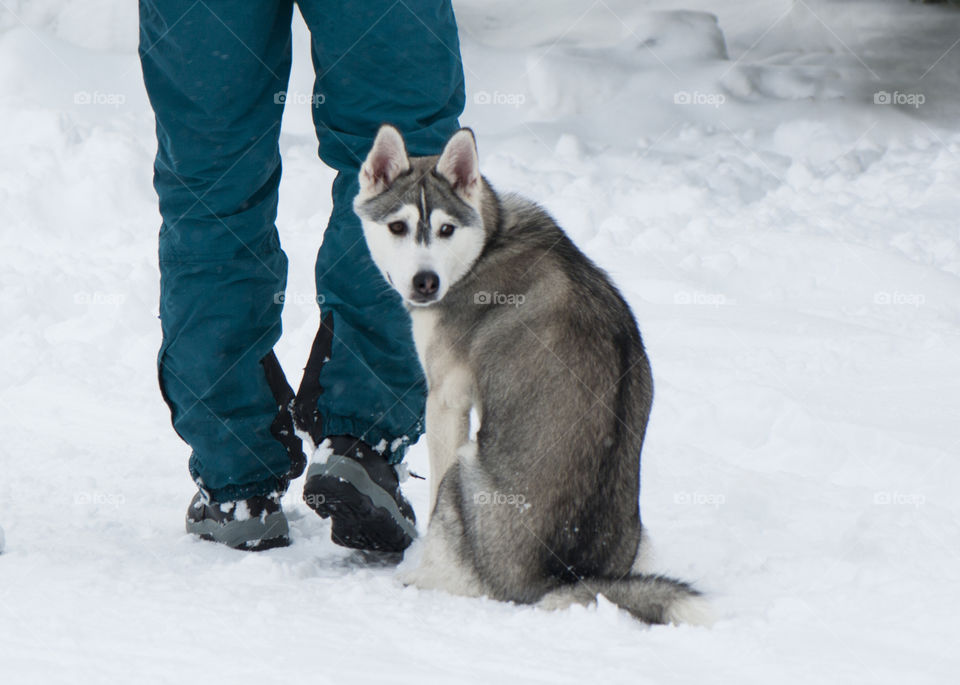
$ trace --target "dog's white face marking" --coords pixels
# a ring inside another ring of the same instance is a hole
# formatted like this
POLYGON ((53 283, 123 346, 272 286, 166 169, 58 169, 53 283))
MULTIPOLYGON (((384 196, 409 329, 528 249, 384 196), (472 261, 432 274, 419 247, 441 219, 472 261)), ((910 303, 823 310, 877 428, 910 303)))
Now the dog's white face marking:
POLYGON ((430 213, 428 237, 418 239, 414 229, 420 218, 419 208, 414 205, 405 205, 399 210, 387 216, 383 222, 363 221, 363 230, 373 261, 390 284, 397 290, 407 303, 413 306, 427 306, 442 299, 451 287, 467 273, 482 251, 484 242, 483 227, 457 225, 453 217, 442 210, 435 209, 430 213), (430 296, 417 289, 415 277, 424 273, 436 275, 437 290, 430 296), (407 227, 405 233, 397 234, 389 227, 401 223, 407 227))
POLYGON ((394 128, 384 126, 378 135, 360 173, 360 191, 354 203, 372 259, 391 286, 397 290, 407 304, 417 307, 428 306, 441 300, 447 293, 470 269, 482 251, 485 241, 485 233, 480 210, 480 178, 474 140, 470 131, 462 131, 452 137, 432 172, 419 173, 412 169, 399 133, 394 128))

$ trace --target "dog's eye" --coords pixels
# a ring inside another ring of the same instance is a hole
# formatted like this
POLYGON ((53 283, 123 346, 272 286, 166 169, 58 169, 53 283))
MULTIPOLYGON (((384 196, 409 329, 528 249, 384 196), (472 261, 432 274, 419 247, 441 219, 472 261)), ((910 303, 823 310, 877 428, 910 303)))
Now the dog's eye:
POLYGON ((438 236, 443 237, 450 237, 454 232, 456 227, 453 225, 448 223, 444 223, 438 230, 438 236))
POLYGON ((391 233, 395 235, 400 236, 406 234, 407 230, 407 224, 403 221, 393 221, 388 224, 388 228, 391 233))

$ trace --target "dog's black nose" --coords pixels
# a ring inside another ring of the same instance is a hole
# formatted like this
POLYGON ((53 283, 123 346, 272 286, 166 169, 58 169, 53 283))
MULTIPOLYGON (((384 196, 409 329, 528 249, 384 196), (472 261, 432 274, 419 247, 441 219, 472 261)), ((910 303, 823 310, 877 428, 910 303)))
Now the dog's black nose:
POLYGON ((413 285, 415 292, 419 295, 427 297, 433 296, 437 291, 439 287, 439 277, 434 271, 420 271, 415 274, 413 278, 413 285))

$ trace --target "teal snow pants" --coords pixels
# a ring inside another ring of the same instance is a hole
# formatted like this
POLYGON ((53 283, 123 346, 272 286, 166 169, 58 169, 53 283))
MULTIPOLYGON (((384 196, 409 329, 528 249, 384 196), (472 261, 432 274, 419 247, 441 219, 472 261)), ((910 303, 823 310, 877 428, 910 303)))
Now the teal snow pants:
MULTIPOLYGON (((140 0, 140 55, 146 89, 156 116, 157 152, 153 176, 162 220, 159 236, 161 347, 158 359, 160 385, 176 430, 192 449, 189 467, 194 480, 217 502, 239 499, 285 487, 293 455, 277 436, 276 422, 290 390, 272 351, 280 336, 287 263, 275 224, 281 168, 278 141, 291 60, 292 0, 140 0)), ((403 132, 411 155, 437 154, 457 126, 464 103, 464 85, 457 31, 450 0, 299 0, 298 5, 310 30, 316 81, 312 103, 321 159, 338 172, 333 188, 333 210, 316 260, 316 287, 328 338, 305 372, 303 383, 320 386, 310 397, 324 435, 351 435, 385 447, 392 462, 401 460, 406 446, 422 433, 425 385, 413 346, 407 314, 372 263, 351 205, 360 165, 381 123, 391 122, 403 132)))

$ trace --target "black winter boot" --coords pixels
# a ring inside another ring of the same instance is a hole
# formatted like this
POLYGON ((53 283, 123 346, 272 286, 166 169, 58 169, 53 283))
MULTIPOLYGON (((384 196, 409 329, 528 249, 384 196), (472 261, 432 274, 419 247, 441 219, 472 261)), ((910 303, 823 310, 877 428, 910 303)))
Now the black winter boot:
POLYGON ((385 456, 377 452, 364 442, 351 436, 332 436, 323 441, 317 454, 327 454, 324 461, 315 461, 309 466, 303 495, 304 502, 324 518, 332 517, 332 540, 338 545, 359 549, 392 552, 401 552, 409 546, 417 534, 413 509, 401 492, 396 471, 387 461, 385 456))
POLYGON ((204 502, 202 495, 199 491, 190 503, 186 519, 186 531, 204 539, 222 543, 239 550, 257 551, 290 545, 288 522, 280 504, 278 493, 266 496, 257 496, 235 502, 220 503, 212 501, 204 502))

